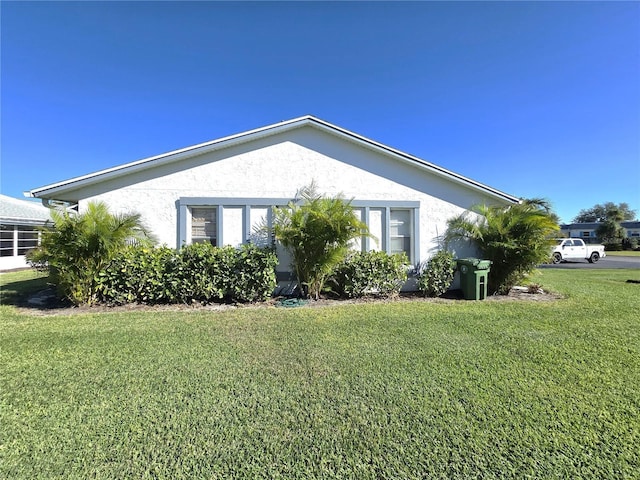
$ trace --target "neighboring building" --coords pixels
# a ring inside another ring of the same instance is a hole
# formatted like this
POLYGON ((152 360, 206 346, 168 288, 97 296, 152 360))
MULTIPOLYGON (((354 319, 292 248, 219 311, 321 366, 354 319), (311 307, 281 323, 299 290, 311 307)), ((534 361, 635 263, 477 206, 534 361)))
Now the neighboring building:
POLYGON ((638 238, 640 241, 640 221, 629 221, 627 222, 621 222, 621 225, 625 232, 625 236, 628 238, 638 238))
POLYGON ((50 210, 39 203, 9 197, 4 195, 0 195, 0 271, 29 267, 25 260, 25 253, 38 245, 40 240, 40 233, 38 228, 51 221, 50 210))
MULTIPOLYGON (((592 222, 590 223, 577 223, 561 225, 561 231, 566 237, 573 238, 582 238, 587 243, 598 243, 596 231, 600 223, 592 222)), ((636 238, 640 239, 640 221, 627 221, 625 222, 621 222, 620 224, 624 231, 624 236, 627 238, 636 238)))
MULTIPOLYGON (((113 212, 137 212, 161 243, 173 247, 203 241, 218 245, 237 245, 250 240, 255 226, 270 221, 272 208, 286 205, 300 188, 314 181, 321 193, 332 195, 342 193, 352 204, 375 238, 363 238, 359 247, 365 250, 383 250, 391 253, 404 251, 413 264, 430 257, 440 246, 439 240, 445 231, 447 220, 478 204, 506 205, 518 202, 518 198, 311 116, 306 116, 167 153, 31 190, 27 195, 53 201, 63 201, 83 212, 91 200, 103 200, 113 212)), ((279 251, 280 262, 279 271, 289 270, 289 263, 279 251)))

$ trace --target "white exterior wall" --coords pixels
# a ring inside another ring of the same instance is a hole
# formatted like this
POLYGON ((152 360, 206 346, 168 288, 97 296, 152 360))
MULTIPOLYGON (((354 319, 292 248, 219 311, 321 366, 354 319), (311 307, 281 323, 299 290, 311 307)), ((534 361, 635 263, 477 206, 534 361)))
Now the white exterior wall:
POLYGON ((382 250, 382 241, 384 233, 383 230, 383 209, 374 208, 369 210, 369 227, 371 235, 373 235, 369 242, 370 250, 376 250, 374 251, 382 250))
POLYGON ((14 256, 0 257, 0 271, 6 271, 10 270, 17 269, 29 268, 30 266, 26 261, 26 257, 23 255, 17 255, 19 256, 14 256))
POLYGON ((224 227, 223 231, 222 244, 237 247, 241 246, 245 241, 242 235, 243 227, 243 212, 241 208, 235 207, 223 207, 223 213, 222 220, 224 227))
MULTIPOLYGON (((149 169, 80 189, 72 193, 79 201, 80 211, 84 210, 88 201, 101 200, 107 203, 113 212, 137 212, 158 238, 159 243, 178 248, 179 228, 179 208, 177 202, 181 197, 228 198, 224 206, 233 206, 233 198, 293 198, 297 189, 315 181, 320 192, 330 195, 343 194, 346 198, 358 201, 396 201, 419 202, 419 220, 420 224, 418 254, 422 260, 430 257, 438 247, 438 235, 443 235, 447 220, 478 203, 497 203, 496 199, 488 196, 482 192, 438 176, 417 165, 410 164, 310 127, 304 127, 282 134, 274 135, 236 146, 149 169)), ((370 220, 375 236, 380 228, 376 210, 371 208, 370 220)), ((228 213, 232 223, 242 222, 238 210, 228 213)), ((224 242, 234 244, 242 239, 224 236, 224 242)), ((228 221, 226 207, 223 222, 228 221)), ((372 240, 370 247, 374 250, 377 246, 372 240)), ((228 229, 226 223, 223 230, 225 236, 228 229)), ((460 256, 469 255, 461 251, 460 256)))
POLYGON ((636 238, 640 237, 640 228, 624 228, 626 238, 636 238))

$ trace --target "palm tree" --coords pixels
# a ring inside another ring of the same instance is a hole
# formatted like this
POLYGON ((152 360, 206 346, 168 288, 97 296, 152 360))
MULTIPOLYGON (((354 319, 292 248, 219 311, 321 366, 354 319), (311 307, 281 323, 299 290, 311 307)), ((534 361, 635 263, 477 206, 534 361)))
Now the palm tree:
POLYGON ((96 300, 98 275, 118 252, 130 243, 152 243, 153 239, 143 226, 139 214, 111 214, 104 202, 90 202, 85 212, 78 214, 68 212, 52 211, 53 228, 43 232, 41 245, 29 254, 28 259, 34 267, 47 269, 58 286, 59 292, 75 304, 91 304, 96 300))
POLYGON ((449 244, 454 241, 468 241, 474 244, 484 258, 493 261, 488 280, 488 289, 490 293, 505 293, 538 265, 548 260, 553 242, 552 236, 559 228, 547 202, 539 199, 524 200, 519 204, 511 205, 506 207, 479 205, 471 209, 477 215, 471 215, 467 212, 448 221, 448 227, 444 241, 449 244))
POLYGON ((311 295, 314 299, 318 299, 326 280, 332 273, 335 267, 345 258, 350 241, 368 234, 367 226, 357 218, 349 201, 345 201, 340 195, 333 198, 323 196, 317 193, 314 183, 299 190, 295 202, 290 202, 287 207, 276 209, 274 213, 274 231, 276 239, 292 254, 292 264, 297 277, 300 291, 303 296, 311 295))

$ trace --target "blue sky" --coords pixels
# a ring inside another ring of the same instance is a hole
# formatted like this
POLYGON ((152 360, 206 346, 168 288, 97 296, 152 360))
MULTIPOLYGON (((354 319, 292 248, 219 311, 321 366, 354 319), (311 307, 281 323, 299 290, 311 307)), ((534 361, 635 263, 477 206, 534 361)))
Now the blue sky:
POLYGON ((392 2, 313 3, 119 2, 1 2, 1 192, 19 198, 25 190, 299 116, 310 114, 519 197, 547 197, 563 221, 570 221, 581 209, 605 202, 628 202, 640 217, 640 2, 392 2))

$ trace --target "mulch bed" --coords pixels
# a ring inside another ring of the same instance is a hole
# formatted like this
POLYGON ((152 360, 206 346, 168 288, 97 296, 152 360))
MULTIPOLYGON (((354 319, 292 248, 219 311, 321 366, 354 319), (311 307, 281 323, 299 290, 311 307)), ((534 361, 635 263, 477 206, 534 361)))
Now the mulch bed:
MULTIPOLYGON (((189 305, 183 304, 150 305, 140 304, 130 304, 118 306, 109 306, 103 305, 74 307, 56 298, 54 290, 48 289, 35 294, 17 309, 22 313, 32 315, 65 315, 109 312, 114 313, 151 311, 151 312, 174 311, 224 311, 242 308, 276 308, 286 306, 304 308, 316 308, 341 305, 408 302, 448 303, 464 301, 461 290, 452 290, 437 298, 427 298, 415 292, 403 293, 395 297, 387 298, 373 296, 353 299, 343 299, 325 298, 296 302, 283 302, 284 298, 276 298, 263 302, 248 304, 208 304, 194 303, 189 305)), ((542 291, 531 293, 524 287, 515 287, 506 295, 493 295, 488 297, 483 301, 536 301, 553 301, 564 298, 560 295, 542 291)))

